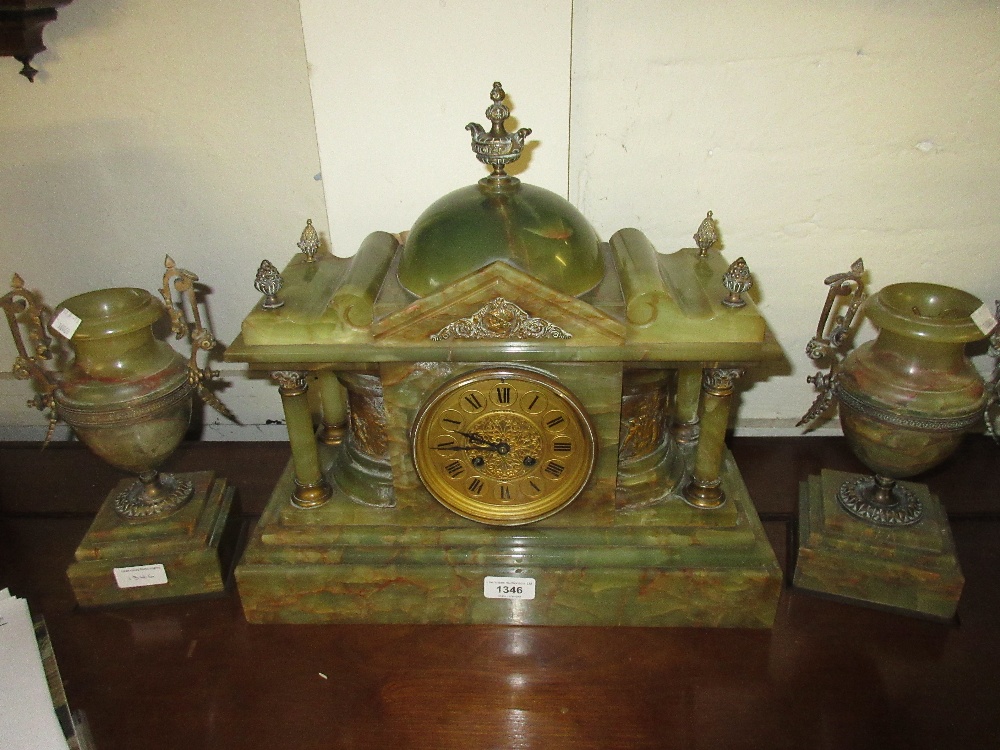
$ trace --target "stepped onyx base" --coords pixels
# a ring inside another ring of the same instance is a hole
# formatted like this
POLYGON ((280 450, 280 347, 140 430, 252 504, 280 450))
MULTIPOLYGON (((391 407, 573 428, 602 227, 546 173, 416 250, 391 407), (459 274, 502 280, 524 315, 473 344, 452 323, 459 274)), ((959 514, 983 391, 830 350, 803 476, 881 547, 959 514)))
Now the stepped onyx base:
POLYGON ((945 620, 954 617, 964 583, 946 516, 939 500, 924 484, 901 483, 914 492, 924 507, 922 520, 910 526, 892 527, 877 526, 858 519, 842 508, 836 498, 837 490, 845 481, 857 479, 861 475, 825 470, 818 476, 812 476, 800 485, 799 533, 800 543, 793 584, 797 588, 864 605, 945 620))
POLYGON ((194 483, 194 497, 175 513, 163 519, 139 522, 124 522, 113 511, 114 498, 134 483, 134 479, 123 480, 105 499, 93 523, 76 551, 75 560, 66 571, 80 607, 91 607, 223 594, 238 532, 239 513, 234 507, 234 490, 210 471, 177 475, 194 483), (115 569, 163 565, 162 574, 157 568, 150 568, 151 580, 167 580, 153 585, 121 587, 115 573, 115 569))
MULTIPOLYGON (((406 510, 364 507, 337 493, 325 506, 305 511, 288 503, 294 485, 291 465, 284 472, 235 572, 246 619, 256 623, 411 623, 770 627, 781 589, 781 572, 731 455, 726 452, 722 484, 730 501, 712 511, 692 509, 675 496, 654 507, 616 514, 610 501, 598 508, 579 501, 539 524, 510 528, 490 527, 460 518, 429 498, 426 507, 406 510), (534 578, 536 585, 535 599, 493 599, 484 597, 484 576, 534 578)), ((333 462, 332 448, 321 452, 326 467, 333 462)))

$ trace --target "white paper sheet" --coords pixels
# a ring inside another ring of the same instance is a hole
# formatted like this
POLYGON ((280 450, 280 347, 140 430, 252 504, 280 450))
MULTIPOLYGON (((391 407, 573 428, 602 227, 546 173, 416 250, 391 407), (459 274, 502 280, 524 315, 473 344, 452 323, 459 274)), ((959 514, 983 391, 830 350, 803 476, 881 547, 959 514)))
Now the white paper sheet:
POLYGON ((54 710, 26 600, 11 596, 6 588, 0 591, 0 748, 7 750, 69 750, 54 710))

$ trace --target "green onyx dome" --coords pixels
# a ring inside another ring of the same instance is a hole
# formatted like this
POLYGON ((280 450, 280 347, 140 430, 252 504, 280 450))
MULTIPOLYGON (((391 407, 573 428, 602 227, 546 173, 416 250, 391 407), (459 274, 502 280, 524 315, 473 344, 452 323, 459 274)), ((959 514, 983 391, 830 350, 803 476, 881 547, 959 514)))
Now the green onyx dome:
POLYGON ((597 234, 585 217, 565 199, 552 192, 505 175, 499 178, 491 177, 443 196, 424 211, 412 227, 402 250, 397 275, 402 286, 419 297, 426 296, 463 277, 500 260, 527 273, 548 286, 571 296, 577 296, 592 289, 603 277, 604 267, 597 234))

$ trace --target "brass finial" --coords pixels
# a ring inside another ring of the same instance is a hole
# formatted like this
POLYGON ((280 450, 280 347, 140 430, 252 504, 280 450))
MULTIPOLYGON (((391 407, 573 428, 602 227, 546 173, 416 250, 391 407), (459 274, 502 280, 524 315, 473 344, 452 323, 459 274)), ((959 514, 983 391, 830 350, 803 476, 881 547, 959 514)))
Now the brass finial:
POLYGON ((693 237, 696 242, 699 249, 699 257, 707 257, 708 251, 718 240, 718 234, 716 224, 713 218, 713 213, 710 209, 693 237))
POLYGON ((264 294, 265 298, 261 305, 262 309, 269 310, 279 308, 284 305, 284 301, 278 298, 278 293, 283 285, 283 279, 278 270, 269 260, 263 259, 257 272, 254 285, 257 290, 264 294))
POLYGON ((722 301, 724 305, 733 308, 739 308, 747 305, 741 295, 752 287, 753 282, 747 263, 743 257, 739 257, 729 267, 723 278, 723 284, 729 293, 722 301))
POLYGON ((476 123, 469 123, 465 128, 472 133, 472 149, 480 162, 494 167, 490 179, 512 179, 503 171, 506 165, 515 161, 520 157, 525 138, 532 132, 530 128, 522 128, 513 133, 507 133, 504 123, 510 115, 510 110, 502 103, 506 95, 500 82, 494 82, 490 96, 493 102, 485 112, 492 124, 491 130, 487 133, 482 126, 476 123))
POLYGON ((306 257, 307 262, 314 262, 315 256, 320 244, 320 241, 317 233, 313 226, 311 219, 308 219, 297 246, 306 257))

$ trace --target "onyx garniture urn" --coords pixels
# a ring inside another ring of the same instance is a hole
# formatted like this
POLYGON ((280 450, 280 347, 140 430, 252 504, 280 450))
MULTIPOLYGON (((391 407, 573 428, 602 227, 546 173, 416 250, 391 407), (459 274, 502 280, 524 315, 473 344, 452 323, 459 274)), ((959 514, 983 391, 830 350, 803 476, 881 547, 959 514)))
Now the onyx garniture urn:
POLYGON ((983 303, 970 293, 939 284, 917 282, 892 284, 866 299, 863 279, 864 267, 860 258, 849 272, 825 279, 829 292, 816 334, 807 347, 807 354, 814 360, 834 359, 830 372, 809 377, 821 393, 800 424, 814 421, 837 402, 843 432, 853 452, 875 475, 842 484, 836 497, 843 508, 856 517, 879 526, 904 526, 916 523, 923 517, 920 499, 896 481, 916 476, 940 463, 957 449, 966 430, 981 422, 987 402, 986 384, 964 352, 967 344, 987 338, 974 316, 983 303), (861 311, 879 331, 875 339, 860 345, 840 360, 839 350, 847 348, 854 318, 861 311), (846 312, 831 319, 839 298, 846 298, 846 312))
POLYGON ((142 288, 114 288, 91 291, 65 300, 51 316, 34 293, 25 288, 23 280, 15 274, 11 291, 0 299, 18 351, 13 370, 16 377, 32 380, 39 394, 28 404, 49 412, 51 429, 61 418, 95 454, 117 468, 137 474, 140 479, 114 498, 114 511, 125 521, 159 520, 177 511, 189 501, 195 491, 189 479, 157 471, 183 438, 189 424, 195 391, 228 418, 232 415, 204 386, 217 373, 197 367, 196 354, 216 348, 216 340, 201 322, 194 295, 195 275, 176 267, 168 255, 161 293, 163 303, 142 288), (155 327, 167 313, 177 339, 190 334, 192 350, 188 360, 155 335, 155 327), (58 332, 72 351, 64 366, 57 368, 48 327, 58 332), (173 300, 173 290, 186 299, 195 323, 190 327, 184 315, 184 305, 173 300))

